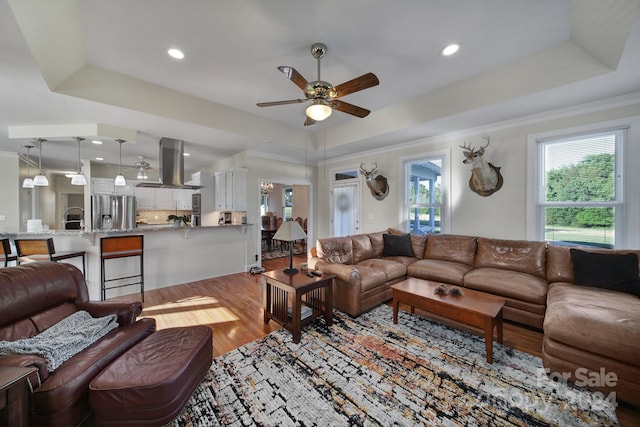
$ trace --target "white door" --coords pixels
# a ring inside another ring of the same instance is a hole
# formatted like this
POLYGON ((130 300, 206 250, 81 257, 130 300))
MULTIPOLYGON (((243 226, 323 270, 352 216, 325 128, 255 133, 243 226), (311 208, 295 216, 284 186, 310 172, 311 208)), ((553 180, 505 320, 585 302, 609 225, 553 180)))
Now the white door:
POLYGON ((332 197, 332 223, 333 237, 352 235, 360 233, 359 213, 360 209, 360 198, 359 183, 353 183, 345 184, 334 184, 331 191, 332 197))

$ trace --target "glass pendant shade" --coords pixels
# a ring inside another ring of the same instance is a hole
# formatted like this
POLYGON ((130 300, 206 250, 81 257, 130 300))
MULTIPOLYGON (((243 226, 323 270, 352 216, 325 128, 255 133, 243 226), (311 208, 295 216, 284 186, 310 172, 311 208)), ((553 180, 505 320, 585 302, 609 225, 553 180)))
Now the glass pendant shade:
POLYGON ((30 189, 35 187, 34 186, 33 180, 30 176, 30 149, 34 147, 34 146, 30 144, 26 144, 25 146, 27 149, 27 176, 24 180, 21 187, 30 189))
POLYGON ((73 176, 71 180, 71 184, 74 185, 83 186, 87 184, 87 183, 86 179, 84 175, 80 173, 73 175, 73 176))
POLYGON ((330 106, 324 100, 320 99, 316 99, 313 104, 306 108, 306 115, 312 119, 316 121, 321 121, 327 119, 332 114, 332 110, 330 106))
POLYGON ((42 154, 42 142, 47 140, 38 137, 37 141, 39 144, 39 171, 37 175, 33 178, 33 182, 35 186, 48 186, 49 184, 48 179, 42 172, 41 162, 42 154))
POLYGON ((34 183, 32 178, 28 177, 26 178, 25 178, 22 184, 23 189, 24 188, 28 188, 29 189, 34 188, 34 183))
POLYGON ((126 186, 126 180, 124 176, 122 175, 121 170, 121 159, 122 145, 125 141, 121 139, 115 139, 117 140, 115 141, 119 143, 119 163, 118 174, 115 178, 114 183, 115 186, 126 186))
POLYGON ((77 172, 76 174, 72 176, 71 183, 72 185, 83 186, 87 184, 86 177, 82 174, 81 170, 80 151, 80 142, 85 139, 84 138, 78 137, 74 138, 77 140, 78 144, 78 167, 77 172))
POLYGON ((49 184, 48 180, 46 176, 41 174, 39 174, 34 177, 33 182, 35 186, 48 186, 49 184))
POLYGON ((114 184, 116 186, 126 186, 126 180, 124 176, 120 174, 119 174, 115 177, 114 184))

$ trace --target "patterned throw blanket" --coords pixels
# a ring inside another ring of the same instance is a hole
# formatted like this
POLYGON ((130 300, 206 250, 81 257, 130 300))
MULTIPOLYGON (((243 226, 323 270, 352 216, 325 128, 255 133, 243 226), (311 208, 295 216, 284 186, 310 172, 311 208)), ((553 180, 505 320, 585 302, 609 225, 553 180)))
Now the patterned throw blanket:
POLYGON ((10 341, 0 341, 0 355, 17 355, 24 354, 39 355, 45 359, 49 371, 54 371, 65 361, 95 342, 112 330, 118 327, 116 314, 98 318, 93 318, 87 311, 78 311, 60 321, 34 337, 10 341))

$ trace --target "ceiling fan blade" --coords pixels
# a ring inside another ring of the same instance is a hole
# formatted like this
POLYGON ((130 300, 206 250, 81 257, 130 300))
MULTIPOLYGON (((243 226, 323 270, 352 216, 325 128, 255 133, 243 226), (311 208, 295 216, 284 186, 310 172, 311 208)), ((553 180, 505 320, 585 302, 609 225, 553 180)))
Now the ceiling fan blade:
POLYGON ((304 92, 306 91, 307 80, 299 73, 292 67, 286 66, 279 66, 278 69, 289 79, 295 84, 304 92))
POLYGON ((340 100, 332 100, 329 104, 333 109, 349 114, 362 118, 363 118, 370 114, 370 110, 365 109, 345 102, 340 100))
POLYGON ((315 120, 307 116, 305 116, 306 118, 304 124, 304 126, 309 126, 314 124, 317 123, 315 120))
POLYGON ((294 104, 310 101, 307 99, 295 99, 293 100, 278 101, 270 102, 265 102, 257 103, 256 105, 260 107, 265 107, 281 105, 294 104))
POLYGON ((341 84, 335 87, 335 91, 337 92, 337 97, 342 97, 352 93, 378 85, 379 81, 375 74, 371 73, 368 73, 341 84))

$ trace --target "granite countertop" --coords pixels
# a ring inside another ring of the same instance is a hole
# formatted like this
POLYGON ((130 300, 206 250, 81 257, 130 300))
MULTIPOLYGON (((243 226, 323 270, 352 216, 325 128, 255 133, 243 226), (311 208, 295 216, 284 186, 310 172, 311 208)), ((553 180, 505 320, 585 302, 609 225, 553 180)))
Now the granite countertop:
POLYGON ((172 225, 154 224, 149 224, 147 225, 138 225, 135 229, 119 230, 96 230, 92 231, 72 230, 52 230, 33 232, 20 231, 16 233, 4 232, 0 232, 0 236, 14 236, 18 235, 35 236, 88 236, 98 234, 110 234, 131 233, 148 232, 171 231, 192 231, 202 229, 228 228, 252 226, 252 224, 224 224, 208 226, 188 227, 182 227, 176 228, 172 225))

